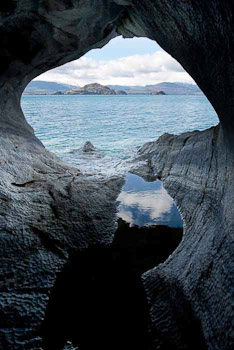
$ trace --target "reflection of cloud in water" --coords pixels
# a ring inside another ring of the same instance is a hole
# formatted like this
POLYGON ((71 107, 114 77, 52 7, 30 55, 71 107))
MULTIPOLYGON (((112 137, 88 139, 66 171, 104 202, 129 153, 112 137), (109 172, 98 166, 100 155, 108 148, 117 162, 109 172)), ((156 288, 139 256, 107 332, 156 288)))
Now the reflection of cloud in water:
POLYGON ((131 207, 137 207, 144 212, 148 212, 149 216, 153 220, 160 218, 165 213, 169 212, 173 205, 173 199, 171 198, 163 187, 158 190, 147 192, 139 192, 135 193, 122 191, 117 199, 121 202, 120 207, 119 216, 126 220, 128 222, 133 223, 133 219, 132 215, 130 211, 123 208, 122 206, 131 207))
POLYGON ((124 208, 120 208, 119 213, 118 211, 118 216, 131 225, 133 225, 134 221, 134 220, 133 216, 131 212, 127 210, 124 210, 124 208))
POLYGON ((128 174, 126 178, 126 182, 118 198, 119 202, 120 202, 118 216, 120 217, 131 225, 145 226, 146 225, 166 225, 172 227, 182 227, 183 223, 179 212, 173 200, 164 188, 162 182, 158 180, 151 182, 147 182, 138 176, 133 174, 128 174))

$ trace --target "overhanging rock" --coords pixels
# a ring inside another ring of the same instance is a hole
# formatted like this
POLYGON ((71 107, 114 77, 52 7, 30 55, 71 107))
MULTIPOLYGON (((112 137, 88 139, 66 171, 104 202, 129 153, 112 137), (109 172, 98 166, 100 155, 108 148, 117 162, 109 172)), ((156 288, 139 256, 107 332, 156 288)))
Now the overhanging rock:
POLYGON ((182 65, 198 84, 214 107, 220 119, 220 126, 206 131, 178 136, 165 135, 156 144, 146 145, 141 154, 151 165, 151 171, 163 178, 166 187, 179 206, 186 224, 184 240, 167 262, 146 273, 143 278, 151 310, 154 347, 162 349, 169 345, 174 349, 195 349, 198 345, 202 348, 227 350, 234 347, 233 331, 234 325, 233 266, 233 206, 234 194, 233 190, 234 68, 234 5, 231 1, 175 0, 43 0, 36 2, 32 0, 13 0, 0 4, 0 34, 1 38, 0 93, 0 196, 1 206, 0 235, 1 243, 0 346, 4 349, 36 349, 40 347, 39 329, 45 313, 50 291, 55 281, 57 272, 62 268, 71 250, 86 249, 97 241, 107 244, 111 241, 115 226, 116 199, 123 180, 99 181, 89 180, 73 168, 63 163, 44 148, 25 119, 20 106, 21 95, 26 85, 39 74, 80 57, 92 48, 101 47, 120 33, 127 37, 134 36, 144 36, 156 41, 182 65))

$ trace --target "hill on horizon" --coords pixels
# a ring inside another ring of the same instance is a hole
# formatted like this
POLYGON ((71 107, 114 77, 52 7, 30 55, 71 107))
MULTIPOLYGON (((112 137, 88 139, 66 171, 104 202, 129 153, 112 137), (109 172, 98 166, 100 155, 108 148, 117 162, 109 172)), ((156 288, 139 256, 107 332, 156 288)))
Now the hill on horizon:
MULTIPOLYGON (((122 90, 130 94, 150 94, 153 92, 162 91, 169 95, 198 95, 202 94, 202 92, 197 85, 190 84, 186 83, 179 83, 164 82, 152 85, 140 86, 134 85, 136 86, 120 85, 105 85, 109 88, 115 90, 122 90)), ((70 90, 74 90, 81 87, 78 85, 72 85, 61 83, 45 81, 35 80, 29 83, 24 92, 24 94, 54 94, 59 91, 64 93, 70 90)))
POLYGON ((129 94, 149 94, 152 92, 159 91, 163 91, 168 95, 199 95, 203 93, 197 85, 195 85, 187 83, 179 83, 163 82, 156 84, 152 85, 140 86, 125 86, 113 85, 109 85, 107 86, 113 89, 121 89, 125 91, 129 94))
POLYGON ((77 85, 71 85, 62 83, 52 82, 46 81, 34 80, 30 82, 25 89, 24 93, 29 94, 38 93, 55 93, 56 91, 60 91, 64 92, 70 90, 70 89, 74 89, 80 87, 77 85))
POLYGON ((146 85, 146 88, 150 90, 150 91, 154 91, 155 87, 157 89, 166 90, 168 94, 201 94, 202 92, 198 86, 196 85, 185 83, 176 83, 165 82, 161 83, 153 85, 146 85))

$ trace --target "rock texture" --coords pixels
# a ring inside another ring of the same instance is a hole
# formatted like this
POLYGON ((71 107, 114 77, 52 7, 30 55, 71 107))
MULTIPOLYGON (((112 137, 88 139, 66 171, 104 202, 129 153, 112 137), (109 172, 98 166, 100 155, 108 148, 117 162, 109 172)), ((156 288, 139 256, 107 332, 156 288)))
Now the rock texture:
POLYGON ((220 127, 218 126, 201 132, 186 133, 178 136, 167 134, 160 137, 158 141, 146 144, 139 152, 139 159, 147 161, 148 167, 139 171, 142 175, 146 174, 160 177, 169 193, 174 198, 183 216, 185 232, 182 242, 179 247, 169 258, 165 263, 145 274, 143 278, 150 302, 155 344, 162 344, 167 343, 171 346, 180 349, 184 348, 189 349, 203 348, 216 349, 231 349, 234 343, 233 334, 233 301, 230 293, 233 280, 231 272, 233 268, 233 218, 232 209, 234 198, 232 193, 233 181, 232 173, 233 161, 233 154, 225 143, 220 127), (196 332, 196 339, 192 336, 196 332), (225 332, 220 331, 225 328, 225 332))
POLYGON ((115 229, 116 198, 123 183, 123 179, 99 180, 94 180, 84 177, 77 169, 63 163, 56 157, 47 151, 33 138, 26 138, 9 130, 0 136, 1 148, 0 154, 1 174, 0 199, 1 202, 0 241, 1 268, 0 273, 0 343, 2 349, 38 349, 42 339, 38 338, 40 324, 43 320, 51 289, 56 279, 57 274, 72 252, 86 248, 98 241, 108 245, 112 240, 115 229))
POLYGON ((168 52, 181 63, 193 78, 212 104, 220 119, 220 126, 206 131, 178 136, 165 135, 157 142, 144 146, 139 157, 148 161, 148 173, 162 177, 165 185, 178 204, 185 222, 185 231, 182 243, 167 261, 142 276, 151 312, 152 325, 151 332, 155 349, 197 349, 228 350, 234 347, 233 247, 233 204, 234 199, 233 184, 234 159, 233 155, 234 103, 234 84, 233 80, 234 62, 234 5, 232 1, 175 0, 43 0, 36 2, 32 0, 3 1, 0 7, 1 58, 0 73, 0 199, 1 203, 0 238, 1 283, 0 288, 0 347, 6 350, 26 350, 39 349, 41 345, 39 332, 45 313, 51 289, 59 272, 72 251, 86 249, 97 242, 106 245, 112 241, 115 224, 116 199, 122 179, 96 180, 85 178, 77 169, 63 163, 44 148, 25 119, 20 106, 20 97, 26 85, 35 77, 48 70, 80 57, 93 48, 101 47, 118 34, 125 37, 144 36, 156 41, 168 52))

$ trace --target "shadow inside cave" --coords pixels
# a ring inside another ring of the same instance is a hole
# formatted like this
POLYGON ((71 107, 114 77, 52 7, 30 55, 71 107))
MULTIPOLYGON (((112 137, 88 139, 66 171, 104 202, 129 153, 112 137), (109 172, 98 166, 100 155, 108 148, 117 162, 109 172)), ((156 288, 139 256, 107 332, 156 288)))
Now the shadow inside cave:
POLYGON ((146 350, 151 349, 151 343, 149 329, 149 312, 141 278, 141 274, 166 260, 179 244, 182 238, 182 228, 173 228, 166 226, 157 226, 145 227, 131 226, 119 218, 116 234, 113 243, 109 246, 97 245, 71 255, 63 270, 59 275, 52 291, 41 332, 44 350, 61 350, 68 339, 74 346, 78 346, 79 350, 92 350, 96 349, 109 350, 123 349, 146 350))

